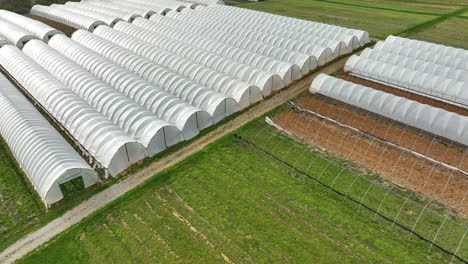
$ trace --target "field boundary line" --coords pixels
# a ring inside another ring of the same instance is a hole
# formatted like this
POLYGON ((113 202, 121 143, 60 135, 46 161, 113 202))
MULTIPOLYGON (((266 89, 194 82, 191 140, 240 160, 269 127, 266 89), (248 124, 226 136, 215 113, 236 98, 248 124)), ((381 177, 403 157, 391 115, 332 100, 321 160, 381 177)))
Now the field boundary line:
POLYGON ((409 37, 416 34, 427 30, 449 19, 454 17, 458 17, 468 11, 468 5, 467 7, 461 8, 450 13, 444 15, 440 15, 438 18, 416 25, 405 30, 395 35, 402 37, 409 37))
POLYGON ((313 1, 330 3, 340 5, 357 7, 370 9, 381 10, 387 11, 404 13, 420 15, 440 16, 445 14, 440 14, 427 12, 413 11, 396 9, 390 8, 378 7, 368 6, 356 4, 337 2, 330 0, 315 0, 313 1))
POLYGON ((340 191, 327 184, 303 171, 288 162, 283 160, 267 150, 264 149, 253 142, 237 134, 234 134, 234 137, 254 147, 264 153, 270 156, 274 159, 280 162, 289 167, 298 173, 301 174, 314 181, 333 192, 348 199, 349 200, 361 206, 391 223, 414 235, 420 239, 428 243, 432 246, 436 247, 445 253, 451 256, 456 258, 464 263, 468 263, 468 261, 459 256, 455 253, 448 250, 433 241, 430 240, 422 235, 407 227, 397 221, 386 216, 376 210, 371 208, 362 202, 355 199, 347 194, 340 191))
POLYGON ((321 73, 331 74, 343 68, 345 63, 349 57, 362 49, 357 49, 351 53, 343 56, 322 68, 308 74, 301 79, 295 81, 287 87, 262 101, 245 112, 198 139, 198 140, 168 155, 140 170, 128 176, 121 181, 98 193, 37 230, 30 233, 20 239, 0 253, 0 263, 11 263, 26 255, 32 251, 38 248, 64 231, 78 223, 84 218, 90 216, 111 203, 126 193, 139 186, 159 173, 175 165, 186 158, 200 151, 209 144, 232 132, 253 120, 267 113, 308 89, 313 79, 321 73))

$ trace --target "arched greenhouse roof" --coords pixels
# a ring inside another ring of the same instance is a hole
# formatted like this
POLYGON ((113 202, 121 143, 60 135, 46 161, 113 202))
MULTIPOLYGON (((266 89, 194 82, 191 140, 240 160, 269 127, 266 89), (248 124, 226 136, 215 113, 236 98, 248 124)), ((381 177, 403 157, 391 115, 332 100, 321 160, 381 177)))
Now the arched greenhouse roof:
POLYGON ((0 104, 2 107, 2 113, 0 116, 0 134, 4 139, 20 166, 39 195, 46 205, 52 204, 62 199, 63 195, 59 186, 62 183, 77 177, 82 177, 85 187, 95 184, 99 181, 97 174, 85 161, 54 128, 42 115, 4 76, 0 74, 0 104))

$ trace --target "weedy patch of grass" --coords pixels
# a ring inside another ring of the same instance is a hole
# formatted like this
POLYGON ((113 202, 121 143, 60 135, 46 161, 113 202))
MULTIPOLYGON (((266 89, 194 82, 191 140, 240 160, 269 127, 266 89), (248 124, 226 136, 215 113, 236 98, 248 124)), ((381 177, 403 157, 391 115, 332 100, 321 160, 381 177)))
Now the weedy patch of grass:
MULTIPOLYGON (((217 141, 198 153, 163 172, 57 237, 50 242, 17 262, 20 263, 62 263, 65 257, 69 263, 150 263, 154 262, 169 263, 179 262, 208 263, 232 262, 237 263, 270 263, 274 262, 333 263, 381 262, 400 263, 437 263, 450 260, 449 256, 434 248, 428 252, 429 245, 397 227, 392 228, 386 222, 346 199, 333 193, 238 139, 231 134, 217 141)), ((310 167, 309 173, 321 179, 339 189, 347 188, 354 182, 349 194, 355 196, 361 195, 369 188, 369 181, 376 181, 364 201, 373 205, 380 201, 390 185, 374 175, 363 172, 350 163, 314 150, 305 151, 304 146, 275 132, 257 121, 238 130, 237 133, 251 139, 289 161, 293 160, 298 167, 310 167)), ((445 224, 437 241, 452 249, 458 240, 454 236, 461 236, 454 223, 460 220, 455 217, 445 224)), ((438 210, 434 205, 424 211, 416 230, 433 230, 439 227, 442 220, 432 210, 438 210)), ((405 190, 389 193, 381 212, 391 215, 400 207, 405 190)), ((419 213, 424 202, 418 198, 411 197, 400 220, 407 224, 411 216, 419 213)), ((458 251, 467 257, 466 247, 458 251)))

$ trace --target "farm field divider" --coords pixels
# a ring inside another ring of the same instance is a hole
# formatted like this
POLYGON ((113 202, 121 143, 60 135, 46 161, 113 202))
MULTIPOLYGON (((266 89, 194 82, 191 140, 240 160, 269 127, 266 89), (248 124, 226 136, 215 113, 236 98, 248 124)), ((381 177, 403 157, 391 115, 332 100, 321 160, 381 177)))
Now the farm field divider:
POLYGON ((326 153, 320 146, 310 147, 297 143, 267 124, 259 121, 253 127, 242 133, 237 134, 237 138, 256 148, 260 156, 267 156, 285 165, 291 174, 300 175, 294 177, 306 177, 327 188, 330 196, 332 192, 359 205, 356 209, 357 214, 366 214, 375 221, 379 218, 385 219, 385 227, 391 229, 395 235, 402 234, 396 232, 396 229, 402 229, 410 233, 408 239, 420 239, 426 241, 429 245, 428 249, 437 248, 450 255, 452 261, 457 260, 465 263, 468 256, 468 247, 464 242, 467 231, 466 221, 432 200, 420 196, 402 187, 384 180, 373 173, 363 173, 361 168, 352 163, 326 153), (327 164, 319 164, 318 160, 326 160, 327 164), (311 159, 311 155, 316 157, 311 159))

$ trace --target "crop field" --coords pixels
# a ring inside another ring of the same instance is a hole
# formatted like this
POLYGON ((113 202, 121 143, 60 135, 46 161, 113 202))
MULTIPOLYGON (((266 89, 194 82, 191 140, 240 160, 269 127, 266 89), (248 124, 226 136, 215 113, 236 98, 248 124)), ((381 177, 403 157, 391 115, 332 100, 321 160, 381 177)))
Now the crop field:
MULTIPOLYGON (((242 140, 230 134, 207 148, 150 180, 147 184, 129 193, 113 204, 60 235, 47 245, 17 263, 61 263, 65 257, 71 263, 151 263, 155 262, 168 263, 178 262, 187 263, 271 263, 275 262, 334 263, 436 263, 450 260, 450 256, 422 241, 345 198, 334 193, 242 140)), ((284 136, 259 120, 237 131, 241 135, 328 184, 374 207, 381 201, 386 192, 392 185, 344 160, 305 147, 284 136)), ((401 223, 414 225, 414 230, 433 239, 441 223, 445 222, 435 241, 454 251, 459 247, 458 253, 466 258, 468 253, 467 245, 458 246, 463 230, 459 219, 454 215, 444 221, 443 209, 434 204, 427 206, 416 225, 414 217, 419 215, 426 202, 412 195, 396 218, 401 223)), ((387 196, 387 202, 379 212, 394 218, 408 194, 396 187, 387 196)))
POLYGON ((26 178, 22 173, 8 147, 0 136, 0 224, 0 245, 2 244, 17 232, 27 228, 37 222, 37 217, 44 214, 45 208, 40 199, 30 185, 26 178))
MULTIPOLYGON (((468 5, 468 1, 426 1, 422 2, 379 0, 352 1, 344 0, 272 0, 270 1, 251 3, 244 3, 237 6, 266 12, 309 20, 337 25, 369 31, 371 37, 382 39, 389 35, 396 35, 416 26, 427 23, 442 17, 451 15, 451 13, 462 10, 468 5)), ((433 36, 429 34, 426 39, 444 44, 446 39, 433 36)), ((463 35, 465 39, 468 38, 467 33, 459 33, 456 35, 463 35)), ((463 27, 463 24, 458 24, 458 28, 463 27)), ((426 27, 416 29, 421 30, 426 29, 426 27)))

